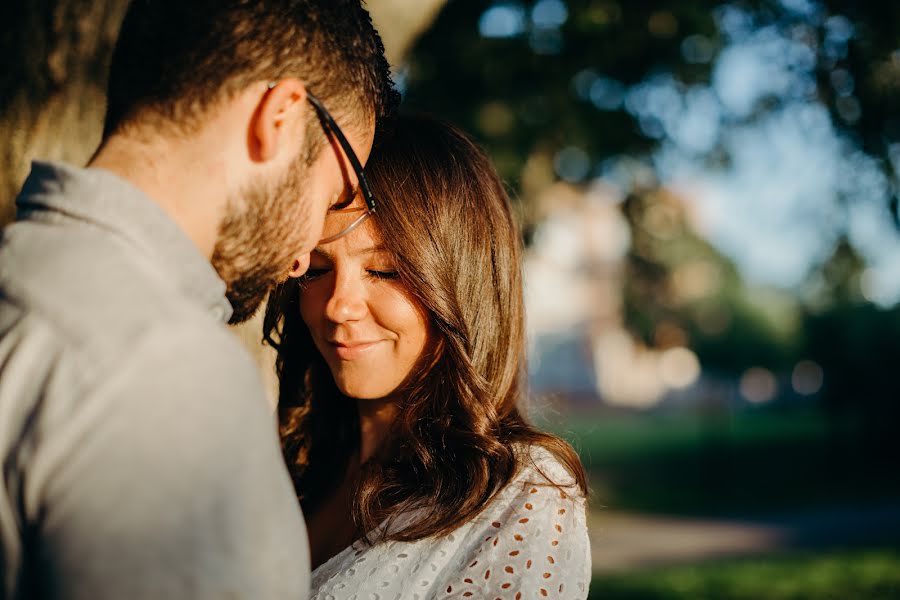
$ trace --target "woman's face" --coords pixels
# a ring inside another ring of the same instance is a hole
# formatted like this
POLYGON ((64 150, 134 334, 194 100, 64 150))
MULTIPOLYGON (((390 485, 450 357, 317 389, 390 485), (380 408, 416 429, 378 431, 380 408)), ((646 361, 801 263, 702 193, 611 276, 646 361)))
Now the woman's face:
MULTIPOLYGON (((406 379, 425 350, 428 337, 428 327, 425 313, 399 280, 392 255, 382 248, 374 220, 370 218, 361 226, 349 234, 333 242, 318 247, 311 253, 309 270, 301 280, 300 311, 317 348, 328 364, 337 386, 348 397, 360 399, 380 399, 390 397, 406 379)), ((337 232, 358 214, 352 209, 333 214, 326 219, 325 237, 337 232)))

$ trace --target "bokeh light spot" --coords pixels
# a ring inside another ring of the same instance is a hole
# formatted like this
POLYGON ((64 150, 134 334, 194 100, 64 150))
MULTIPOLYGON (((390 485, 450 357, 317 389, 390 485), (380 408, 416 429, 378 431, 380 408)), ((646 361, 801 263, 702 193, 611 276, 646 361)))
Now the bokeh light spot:
POLYGON ((697 381, 701 372, 700 363, 695 353, 686 347, 675 347, 664 351, 660 357, 659 366, 660 379, 670 388, 679 389, 688 387, 697 381))
POLYGON ((556 172, 563 180, 571 182, 580 182, 586 178, 590 170, 590 162, 587 154, 580 148, 573 146, 569 146, 559 151, 554 158, 554 167, 556 172))
POLYGON ((652 14, 648 21, 648 29, 653 36, 661 38, 670 38, 677 34, 678 28, 678 22, 676 18, 671 12, 665 11, 657 11, 652 14))
POLYGON ((713 58, 715 49, 713 43, 706 37, 702 35, 696 34, 688 37, 682 42, 681 50, 683 56, 687 62, 694 64, 705 64, 710 62, 713 58))
POLYGON ((842 97, 837 100, 836 105, 837 110, 842 119, 849 124, 855 124, 860 118, 862 113, 859 101, 853 97, 842 97))
POLYGON ((775 398, 778 390, 777 382, 773 373, 767 369, 762 367, 752 367, 744 372, 740 378, 739 389, 742 396, 748 401, 755 404, 759 404, 771 401, 775 398))
POLYGON ((591 88, 594 83, 598 78, 598 74, 592 69, 584 69, 573 76, 572 84, 576 94, 581 100, 589 100, 591 88))
POLYGON ((562 26, 568 20, 568 10, 566 4, 560 0, 540 0, 533 6, 531 18, 536 27, 547 28, 554 28, 562 26))
POLYGON ((478 120, 479 128, 486 134, 493 137, 498 137, 509 133, 512 129, 515 123, 515 116, 510 108, 506 103, 496 101, 489 102, 482 106, 478 115, 478 120))
POLYGON ((493 6, 485 11, 479 19, 478 28, 480 35, 486 38, 511 38, 522 34, 526 28, 526 14, 524 9, 519 3, 501 3, 493 6))
POLYGON ((613 79, 602 77, 597 77, 590 86, 588 94, 591 101, 597 109, 611 111, 618 110, 622 105, 625 98, 626 88, 622 83, 613 79))
POLYGON ((792 374, 791 381, 793 389, 799 394, 806 395, 811 395, 819 392, 822 387, 824 380, 824 373, 822 368, 816 363, 810 360, 801 360, 794 368, 792 374))

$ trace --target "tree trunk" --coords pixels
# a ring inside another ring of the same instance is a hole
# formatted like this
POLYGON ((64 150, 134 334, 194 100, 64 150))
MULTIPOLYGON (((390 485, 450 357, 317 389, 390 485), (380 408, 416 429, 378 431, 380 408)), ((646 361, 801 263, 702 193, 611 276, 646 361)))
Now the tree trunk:
POLYGON ((0 12, 0 51, 5 63, 0 76, 0 135, 5 142, 0 157, 0 223, 5 223, 13 217, 12 201, 27 173, 32 159, 38 157, 83 164, 99 142, 104 108, 105 82, 110 56, 126 4, 123 0, 31 0, 20 2, 4 2, 0 12))
POLYGON ((447 0, 368 0, 367 5, 373 18, 374 23, 381 35, 386 49, 386 55, 391 65, 399 65, 412 48, 415 42, 429 27, 434 21, 441 9, 446 4, 447 0))

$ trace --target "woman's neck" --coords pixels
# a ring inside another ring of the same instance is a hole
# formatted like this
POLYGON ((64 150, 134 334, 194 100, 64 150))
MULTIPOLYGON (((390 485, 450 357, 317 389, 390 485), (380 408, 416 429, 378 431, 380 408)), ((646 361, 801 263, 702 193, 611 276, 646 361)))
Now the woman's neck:
POLYGON ((309 541, 310 541, 312 566, 316 568, 351 544, 360 534, 356 529, 350 515, 356 483, 362 465, 376 452, 387 436, 398 411, 396 398, 377 400, 357 400, 358 412, 360 420, 360 454, 351 456, 348 462, 342 479, 338 486, 316 510, 306 515, 309 541))
POLYGON ((360 420, 360 454, 359 463, 364 464, 379 448, 389 432, 398 412, 396 399, 392 398, 377 400, 357 400, 358 411, 360 420))

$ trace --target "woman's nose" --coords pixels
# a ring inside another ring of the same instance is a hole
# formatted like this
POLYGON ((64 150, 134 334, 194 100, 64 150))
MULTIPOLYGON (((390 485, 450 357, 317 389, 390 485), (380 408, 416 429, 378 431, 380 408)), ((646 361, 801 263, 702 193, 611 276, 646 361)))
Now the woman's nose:
POLYGON ((333 292, 326 304, 325 314, 328 319, 335 323, 341 323, 349 321, 358 321, 365 317, 367 308, 362 282, 351 277, 347 277, 340 273, 335 273, 335 284, 333 292))

